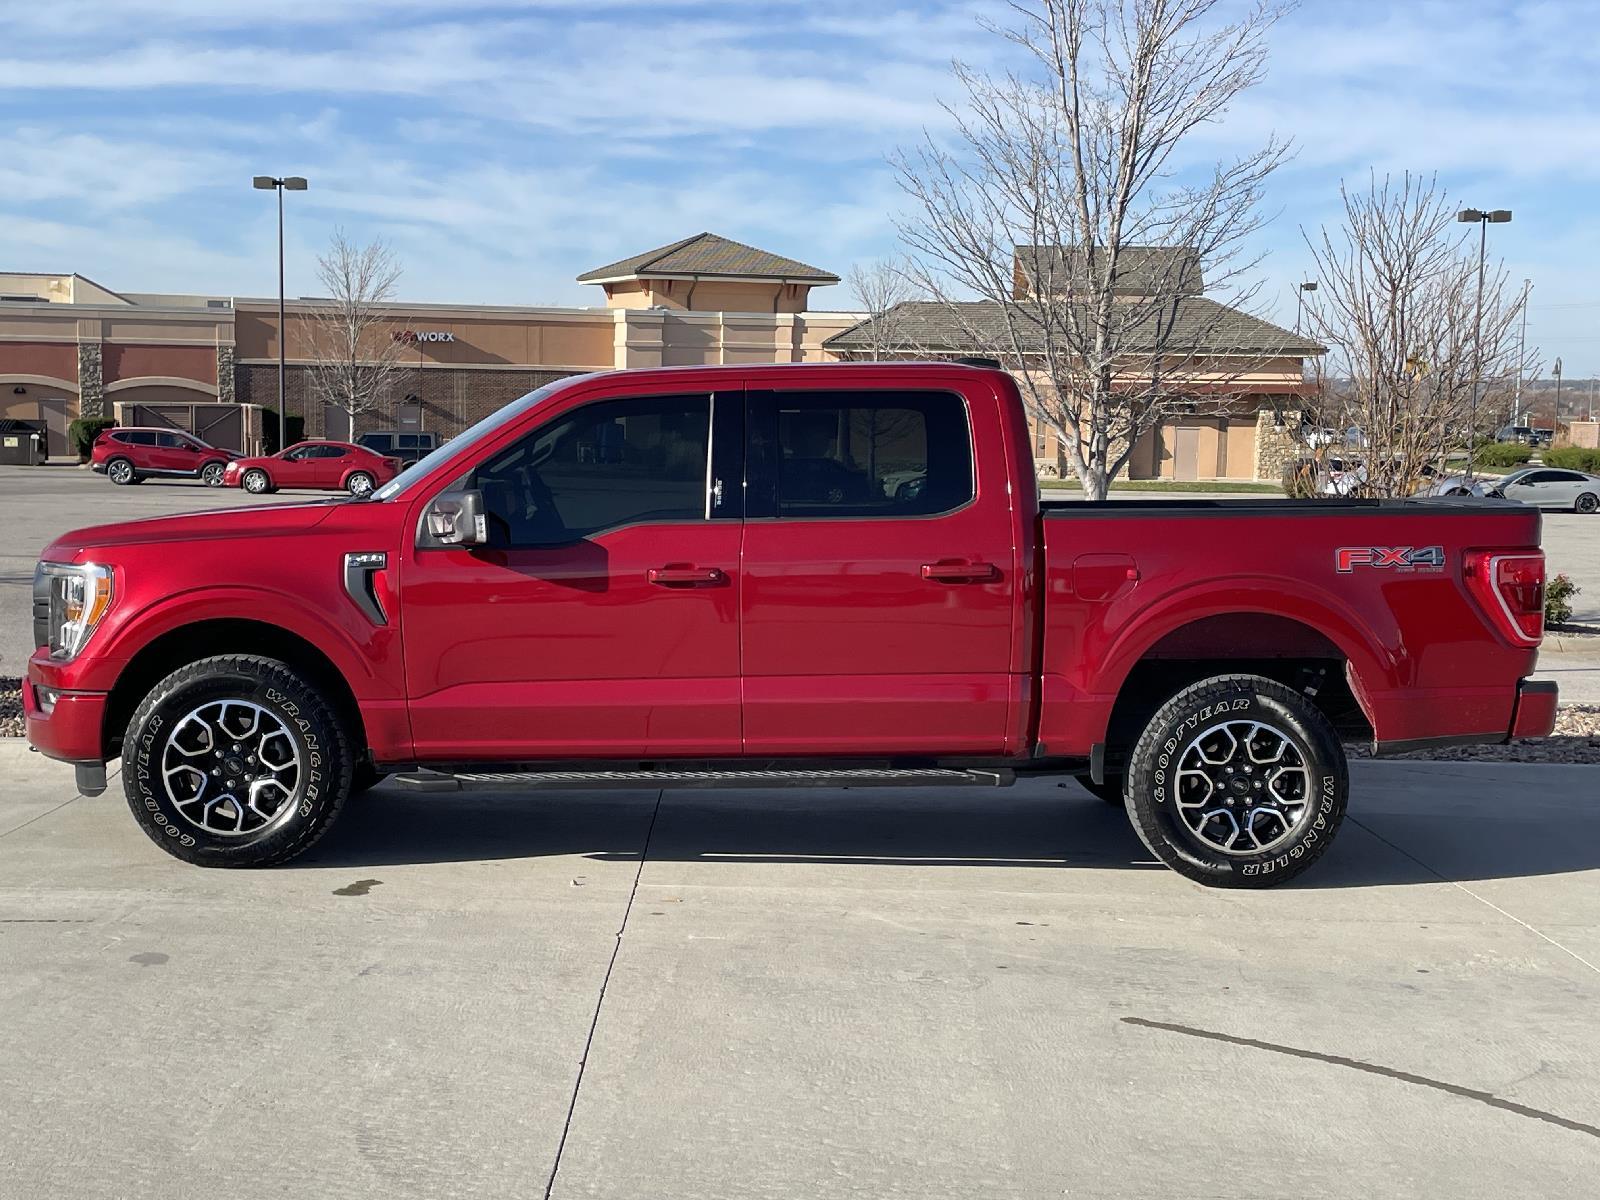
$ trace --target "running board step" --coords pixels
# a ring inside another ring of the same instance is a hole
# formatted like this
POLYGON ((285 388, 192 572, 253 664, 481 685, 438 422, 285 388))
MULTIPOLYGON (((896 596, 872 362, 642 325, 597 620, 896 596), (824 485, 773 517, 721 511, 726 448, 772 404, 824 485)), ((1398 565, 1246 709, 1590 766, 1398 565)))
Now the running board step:
POLYGON ((1008 769, 858 768, 841 770, 803 769, 695 770, 483 771, 451 773, 422 770, 394 776, 397 785, 416 791, 500 790, 566 790, 608 788, 731 788, 790 787, 832 788, 847 787, 907 787, 1008 786, 1015 782, 1015 773, 1008 769))

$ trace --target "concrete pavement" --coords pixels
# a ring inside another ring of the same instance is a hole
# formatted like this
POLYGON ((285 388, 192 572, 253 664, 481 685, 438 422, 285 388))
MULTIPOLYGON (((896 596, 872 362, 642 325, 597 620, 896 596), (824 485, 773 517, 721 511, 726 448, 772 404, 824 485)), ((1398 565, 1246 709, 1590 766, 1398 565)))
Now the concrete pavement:
POLYGON ((119 793, 74 800, 70 772, 0 743, 0 1196, 540 1196, 555 1171, 554 1196, 1481 1196, 1579 1194, 1593 1187, 1600 1139, 1600 768, 1357 762, 1351 824, 1304 883, 1266 893, 1208 892, 1152 865, 1120 813, 1050 780, 1004 790, 410 795, 382 789, 360 802, 309 859, 271 872, 205 872, 166 858, 134 827, 119 793))

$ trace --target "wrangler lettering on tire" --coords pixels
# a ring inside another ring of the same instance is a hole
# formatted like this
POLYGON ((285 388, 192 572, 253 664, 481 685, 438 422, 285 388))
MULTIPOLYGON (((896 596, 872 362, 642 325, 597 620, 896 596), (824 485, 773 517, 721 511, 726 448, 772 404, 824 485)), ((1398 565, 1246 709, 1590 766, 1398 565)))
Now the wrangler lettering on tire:
POLYGON ((1347 766, 1342 746, 1330 723, 1308 699, 1281 683, 1255 675, 1228 675, 1201 680, 1169 699, 1151 718, 1136 743, 1130 760, 1126 792, 1130 818, 1143 843, 1162 861, 1186 877, 1213 887, 1265 887, 1288 881, 1324 854, 1343 819, 1348 791, 1347 766))

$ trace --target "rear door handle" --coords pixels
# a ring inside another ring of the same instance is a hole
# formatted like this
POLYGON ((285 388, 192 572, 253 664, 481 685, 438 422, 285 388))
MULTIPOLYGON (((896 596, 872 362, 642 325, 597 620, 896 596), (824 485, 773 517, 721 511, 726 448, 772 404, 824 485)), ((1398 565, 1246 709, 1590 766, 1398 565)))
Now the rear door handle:
POLYGON ((940 562, 923 565, 921 569, 922 578, 929 581, 955 583, 982 582, 989 582, 999 579, 1000 572, 993 564, 981 562, 972 563, 962 562, 940 562))
POLYGON ((713 567, 703 568, 685 564, 673 564, 651 569, 647 573, 648 582, 659 586, 670 587, 686 587, 722 584, 728 578, 721 569, 713 567))

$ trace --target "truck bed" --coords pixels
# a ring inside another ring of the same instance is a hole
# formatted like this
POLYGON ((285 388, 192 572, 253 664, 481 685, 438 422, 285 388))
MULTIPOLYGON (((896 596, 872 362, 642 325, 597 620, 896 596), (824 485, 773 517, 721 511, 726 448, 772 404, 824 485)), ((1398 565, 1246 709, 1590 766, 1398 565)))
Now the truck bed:
POLYGON ((1381 750, 1453 737, 1503 736, 1512 723, 1518 681, 1532 673, 1537 647, 1516 644, 1495 626, 1466 586, 1463 571, 1469 549, 1535 550, 1542 523, 1538 511, 1510 501, 1444 498, 1389 500, 1275 500, 1252 499, 1043 501, 1040 520, 1045 576, 1039 737, 1053 755, 1090 754, 1097 729, 1104 730, 1119 690, 1132 671, 1168 659, 1315 659, 1342 673, 1381 750), (1384 565, 1402 547, 1414 563, 1384 565))

